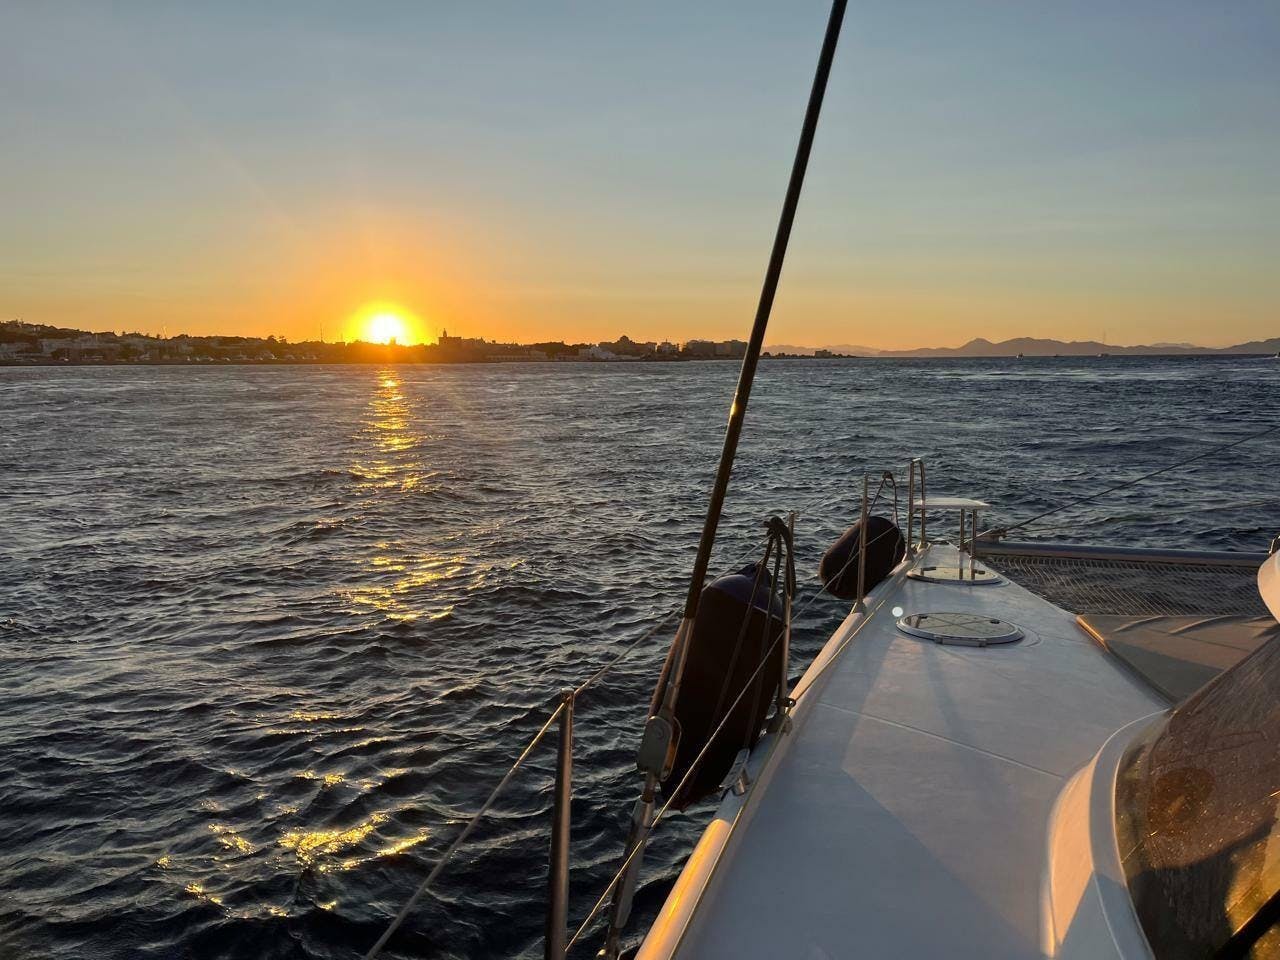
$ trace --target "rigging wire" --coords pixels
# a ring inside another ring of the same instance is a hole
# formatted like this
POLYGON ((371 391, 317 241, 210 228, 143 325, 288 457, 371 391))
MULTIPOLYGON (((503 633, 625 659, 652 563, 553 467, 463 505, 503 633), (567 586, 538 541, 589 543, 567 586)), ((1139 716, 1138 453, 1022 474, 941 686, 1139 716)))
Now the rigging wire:
MULTIPOLYGON (((668 752, 676 737, 673 718, 697 613, 732 473, 752 387, 783 268, 848 0, 832 0, 793 162, 752 325, 729 412, 719 463, 711 490, 682 617, 654 687, 644 741, 658 745, 647 753, 652 759, 668 752)), ((625 862, 641 864, 635 853, 644 847, 642 825, 650 820, 662 767, 655 759, 647 760, 643 752, 637 757, 644 778, 627 839, 625 862)), ((601 957, 605 960, 616 960, 623 927, 631 910, 634 876, 624 881, 618 888, 601 957)))
POLYGON ((1117 492, 1157 476, 1207 458, 1250 441, 1262 438, 1280 429, 1280 422, 1260 432, 1244 436, 1228 443, 1213 447, 1194 456, 1176 461, 1142 475, 1134 477, 1085 497, 1056 506, 1014 524, 991 528, 975 536, 979 538, 995 533, 1002 535, 1012 530, 1027 526, 1050 515, 1090 502, 1111 493, 1117 492))
MULTIPOLYGON (((509 783, 516 772, 541 741, 564 708, 563 700, 551 713, 509 768, 482 805, 441 855, 429 874, 402 908, 378 940, 365 955, 364 960, 374 960, 417 903, 509 783)), ((619 654, 605 664, 575 688, 573 694, 575 698, 598 682, 635 650, 669 624, 680 608, 675 606, 656 624, 621 650, 619 654)), ((750 556, 749 552, 740 556, 733 566, 750 556)))
MULTIPOLYGON (((658 811, 649 825, 644 827, 638 840, 647 840, 697 769, 711 746, 761 671, 768 663, 774 651, 782 640, 780 636, 774 641, 725 714, 678 784, 670 793, 668 800, 658 811)), ((619 882, 630 867, 632 862, 644 849, 643 843, 636 842, 593 907, 566 946, 566 952, 571 949, 588 927, 596 918, 619 882)))
MULTIPOLYGON (((364 960, 374 960, 473 830, 507 786, 516 772, 542 740, 565 706, 562 701, 551 713, 463 829, 440 856, 435 865, 374 945, 365 955, 364 960)), ((667 626, 679 611, 681 607, 674 607, 656 624, 635 640, 628 644, 612 659, 574 688, 575 698, 593 686, 633 652, 667 626)), ((842 494, 813 500, 802 509, 809 511, 840 499, 842 494)), ((820 591, 794 615, 798 617, 822 595, 820 591)), ((750 556, 750 552, 741 555, 727 567, 731 570, 750 556)), ((734 708, 746 691, 745 687, 734 702, 734 708)), ((695 760, 691 770, 696 769, 702 754, 695 760)), ((753 682, 760 669, 758 666, 749 683, 753 682)), ((605 891, 606 898, 617 878, 605 891)), ((839 572, 846 570, 852 559, 839 572)), ((870 541, 879 539, 886 531, 870 541)), ((623 868, 631 861, 629 857, 623 868)))
POLYGON ((473 815, 464 828, 454 839, 438 860, 435 866, 395 917, 381 936, 365 955, 364 960, 374 960, 411 911, 428 888, 489 809, 520 767, 544 737, 565 706, 563 700, 552 712, 541 728, 517 758, 477 812, 473 815))
MULTIPOLYGON (((507 786, 516 772, 544 737, 564 707, 562 701, 551 713, 463 829, 442 854, 428 875, 392 921, 382 935, 365 956, 365 960, 374 960, 473 830, 507 786)), ((681 609, 674 606, 665 616, 574 688, 575 698, 594 686, 637 649, 664 629, 681 609)), ((817 497, 792 513, 803 515, 842 499, 845 493, 817 497)), ((820 589, 792 615, 794 621, 823 596, 820 589)), ((734 569, 755 552, 749 550, 727 565, 726 569, 734 569)), ((874 508, 886 484, 883 476, 870 505, 874 508)), ((745 686, 725 716, 726 720, 746 692, 745 686)), ((857 558, 852 556, 834 576, 842 575, 857 558)), ((893 531, 886 530, 868 542, 868 546, 893 531)), ((618 880, 616 876, 604 893, 606 899, 618 880)), ((705 751, 705 747, 689 770, 695 770, 705 751)), ((747 685, 753 682, 762 667, 757 667, 747 685)), ((625 870, 632 859, 628 856, 621 869, 625 870)), ((719 732, 719 726, 709 739, 709 744, 719 732)), ((658 824, 656 818, 649 831, 658 824)), ((762 665, 772 653, 772 647, 762 665)), ((894 487, 896 512, 896 485, 894 487)))

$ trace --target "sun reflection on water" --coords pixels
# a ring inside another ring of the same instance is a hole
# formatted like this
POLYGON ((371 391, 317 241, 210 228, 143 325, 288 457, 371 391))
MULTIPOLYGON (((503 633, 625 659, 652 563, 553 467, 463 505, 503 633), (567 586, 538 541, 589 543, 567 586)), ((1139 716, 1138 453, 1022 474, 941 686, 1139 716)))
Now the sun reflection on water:
POLYGON ((253 845, 237 833, 233 827, 225 824, 217 823, 210 825, 210 829, 217 837, 219 842, 224 848, 242 853, 252 853, 254 849, 253 845))
POLYGON ((415 603, 416 598, 429 599, 431 585, 456 578, 465 568, 465 557, 412 556, 392 552, 398 544, 378 543, 379 553, 363 562, 374 572, 384 572, 398 575, 391 584, 366 584, 350 592, 350 599, 355 605, 373 609, 394 620, 411 621, 423 618, 430 620, 446 617, 453 611, 452 603, 433 608, 415 603))
POLYGON ((289 716, 290 720, 309 723, 336 719, 340 719, 340 714, 332 711, 310 711, 298 709, 291 712, 289 716))
POLYGON ((375 813, 369 819, 346 830, 290 830, 279 841, 281 847, 293 851, 299 862, 305 867, 315 867, 323 872, 333 869, 333 863, 317 863, 321 858, 338 854, 348 850, 360 843, 382 823, 388 819, 385 813, 375 813))
MULTIPOLYGON (((432 437, 417 429, 414 408, 406 394, 400 374, 392 368, 379 372, 359 437, 364 441, 364 453, 351 464, 351 473, 358 478, 357 489, 374 498, 421 492, 439 472, 424 464, 419 452, 432 437)), ((365 572, 360 585, 342 592, 352 607, 380 613, 391 621, 439 620, 452 614, 453 604, 439 602, 436 585, 455 579, 466 570, 467 560, 462 556, 420 552, 400 540, 379 540, 372 555, 358 560, 365 572)), ((412 524, 408 510, 417 508, 414 501, 405 501, 406 524, 412 524)))
POLYGON ((378 850, 375 856, 384 857, 397 855, 425 841, 429 836, 429 831, 423 830, 418 833, 395 842, 378 850))
POLYGON ((351 870, 368 861, 397 855, 422 843, 430 837, 430 831, 422 829, 401 838, 385 843, 366 856, 352 855, 357 847, 365 843, 389 818, 386 813, 373 813, 370 818, 346 830, 291 830, 279 840, 280 847, 293 852, 302 867, 326 873, 338 870, 351 870))
POLYGON ((350 473, 359 479, 357 489, 367 491, 390 490, 412 491, 420 488, 437 475, 435 471, 425 469, 419 460, 407 455, 438 437, 422 431, 411 402, 403 390, 403 383, 396 371, 381 372, 377 381, 377 388, 369 400, 359 436, 368 445, 366 452, 350 465, 350 473))
POLYGON ((185 888, 185 892, 189 895, 196 898, 205 900, 216 905, 222 905, 222 898, 208 893, 202 884, 195 882, 190 882, 185 888))
MULTIPOLYGON (((368 435, 374 440, 378 453, 385 454, 399 453, 418 444, 422 439, 410 430, 411 411, 409 403, 402 389, 402 381, 394 371, 384 371, 379 378, 377 391, 371 398, 365 424, 368 435)), ((374 462, 372 472, 377 475, 380 467, 386 467, 394 471, 396 464, 374 462)))

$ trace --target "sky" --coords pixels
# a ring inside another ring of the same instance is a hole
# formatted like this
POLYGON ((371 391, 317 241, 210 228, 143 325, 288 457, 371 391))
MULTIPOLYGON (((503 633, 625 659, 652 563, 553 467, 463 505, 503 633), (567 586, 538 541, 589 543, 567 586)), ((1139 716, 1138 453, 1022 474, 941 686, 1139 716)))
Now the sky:
MULTIPOLYGON (((284 336, 292 340, 352 336, 372 304, 392 305, 429 341, 440 332, 502 340, 745 338, 754 310, 829 7, 814 0, 662 2, 206 2, 0 0, 0 318, 94 329, 284 336)), ((1223 345, 1280 334, 1280 7, 1273 0, 850 2, 768 342, 905 348, 1020 336, 1223 345)))

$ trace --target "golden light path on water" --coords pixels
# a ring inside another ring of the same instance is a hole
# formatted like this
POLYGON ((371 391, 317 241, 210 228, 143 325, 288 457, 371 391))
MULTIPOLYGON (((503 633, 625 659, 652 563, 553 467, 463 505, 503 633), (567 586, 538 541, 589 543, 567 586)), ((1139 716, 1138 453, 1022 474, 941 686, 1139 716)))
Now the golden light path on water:
MULTIPOLYGON (((398 832, 389 812, 375 811, 349 827, 328 823, 287 827, 273 842, 254 844, 241 831, 256 832, 262 824, 245 824, 242 829, 219 819, 208 826, 221 852, 214 857, 224 872, 246 858, 279 855, 290 856, 297 871, 331 874, 358 868, 362 864, 404 853, 429 839, 432 831, 420 827, 400 836, 382 834, 398 832)), ((363 453, 349 466, 361 497, 396 497, 421 491, 435 474, 411 453, 429 440, 431 436, 415 428, 416 415, 405 395, 401 376, 390 368, 379 373, 364 416, 356 429, 363 453)), ((337 591, 341 599, 357 610, 402 622, 448 617, 452 604, 429 606, 432 584, 456 577, 466 566, 463 556, 429 554, 406 546, 401 540, 376 540, 372 554, 353 558, 359 570, 358 586, 337 591)), ((208 875, 189 882, 182 889, 183 895, 205 901, 235 916, 288 917, 295 904, 266 903, 234 909, 226 903, 222 885, 208 875)), ((321 794, 336 789, 354 789, 364 796, 378 789, 380 782, 407 773, 399 769, 380 770, 380 777, 351 780, 343 770, 321 771, 308 767, 293 774, 294 781, 314 781, 321 794)), ((299 708, 290 711, 282 727, 278 719, 263 717, 270 730, 295 733, 334 732, 333 722, 342 722, 343 714, 332 710, 299 708)), ((273 819, 286 820, 299 814, 302 804, 283 803, 276 805, 273 819)), ((298 910, 313 906, 330 911, 338 907, 337 899, 297 905, 298 910)), ((165 854, 154 863, 161 871, 173 868, 175 858, 165 854)))
MULTIPOLYGON (((351 465, 351 472, 358 478, 357 489, 368 495, 397 495, 417 490, 424 479, 421 463, 406 456, 429 438, 413 428, 414 414, 405 395, 402 380, 393 369, 379 374, 359 436, 368 441, 368 453, 351 465)), ((454 576, 462 567, 461 558, 417 555, 405 549, 397 542, 383 539, 375 544, 376 553, 360 560, 366 582, 345 594, 354 606, 378 612, 390 620, 406 621, 447 616, 452 607, 431 611, 416 605, 414 599, 430 595, 424 588, 437 581, 454 576), (380 583, 389 573, 397 576, 391 584, 380 583)), ((389 840, 364 857, 352 853, 374 839, 390 818, 386 812, 376 812, 347 828, 320 827, 288 829, 279 839, 279 848, 292 852, 301 868, 322 873, 353 869, 365 862, 405 852, 430 838, 426 828, 389 840)), ((307 768, 296 776, 320 781, 322 791, 337 787, 347 779, 342 772, 319 773, 307 768)), ((340 719, 338 714, 327 711, 294 711, 290 719, 307 723, 340 719)), ((373 780, 354 783, 364 793, 377 787, 373 780)), ((323 909, 334 909, 335 901, 319 904, 323 909)), ((389 770, 385 776, 394 777, 405 771, 389 770)))
MULTIPOLYGON (((378 388, 371 398, 364 433, 374 442, 370 455, 352 465, 351 471, 362 480, 359 485, 364 491, 385 494, 408 493, 418 490, 432 478, 433 472, 425 471, 421 463, 404 455, 430 440, 430 436, 412 429, 413 412, 403 391, 403 382, 396 371, 388 369, 379 374, 378 388)), ((425 555, 405 549, 400 542, 386 540, 377 542, 378 552, 364 561, 371 574, 368 583, 350 592, 350 600, 358 606, 371 608, 394 620, 407 621, 447 617, 452 611, 451 604, 431 610, 414 604, 413 598, 428 597, 431 584, 455 577, 464 567, 464 558, 456 556, 425 555), (387 574, 397 575, 393 582, 386 584, 387 574)))

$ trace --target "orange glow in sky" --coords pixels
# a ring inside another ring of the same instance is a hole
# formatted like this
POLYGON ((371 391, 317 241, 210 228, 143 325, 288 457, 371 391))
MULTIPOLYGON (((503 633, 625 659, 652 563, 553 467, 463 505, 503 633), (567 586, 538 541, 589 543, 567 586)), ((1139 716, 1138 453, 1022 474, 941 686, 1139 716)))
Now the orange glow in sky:
MULTIPOLYGON (((285 5, 237 4, 135 4, 8 4, 0 44, 0 89, 21 91, 0 104, 6 138, 0 202, 0 317, 81 329, 427 343, 449 334, 510 342, 745 338, 750 328, 826 16, 823 4, 742 4, 713 0, 704 5, 516 4, 499 17, 484 4, 400 4, 376 19, 340 3, 301 20, 285 5), (474 66, 480 60, 518 65, 519 80, 474 66)), ((1183 343, 1222 346, 1275 336, 1280 295, 1280 195, 1273 170, 1280 143, 1275 4, 1208 4, 1194 0, 1138 0, 1088 16, 1068 4, 1017 5, 980 0, 970 18, 923 17, 912 4, 868 4, 841 42, 766 344, 897 349, 1029 336, 1123 344, 1183 343)))

